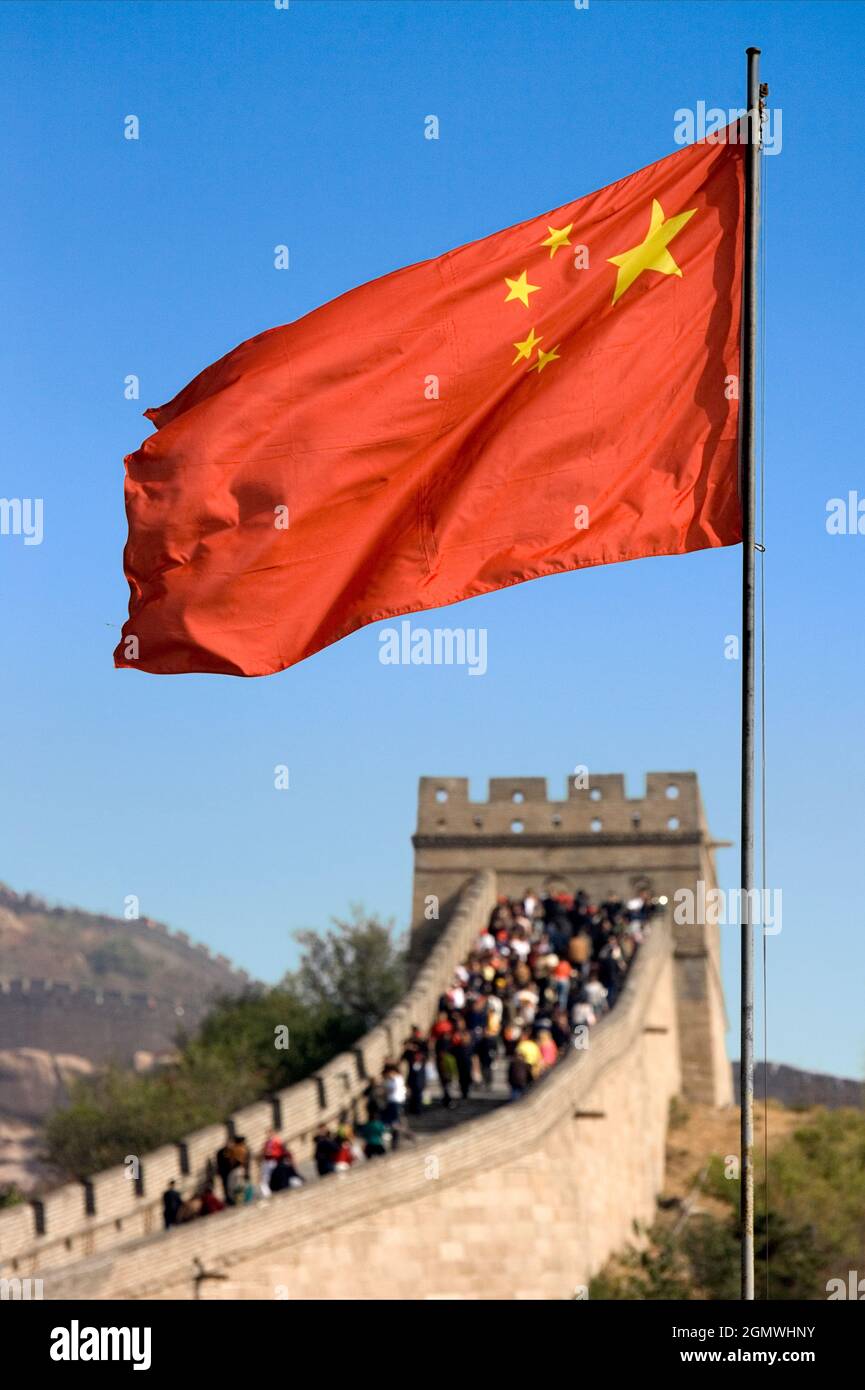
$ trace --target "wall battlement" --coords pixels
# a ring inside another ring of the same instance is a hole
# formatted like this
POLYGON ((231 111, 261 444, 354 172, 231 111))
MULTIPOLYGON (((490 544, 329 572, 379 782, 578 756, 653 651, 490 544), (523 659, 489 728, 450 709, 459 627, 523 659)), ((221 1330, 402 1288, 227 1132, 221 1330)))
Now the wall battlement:
POLYGON ((576 785, 576 777, 568 776, 565 800, 549 800, 545 777, 490 778, 488 800, 476 802, 469 799, 469 781, 465 777, 420 778, 416 843, 420 839, 465 836, 474 840, 490 836, 541 836, 554 841, 569 836, 652 835, 679 836, 699 834, 706 829, 695 772, 652 772, 647 775, 645 796, 638 798, 627 798, 623 774, 591 774, 586 787, 576 785))
POLYGON ((107 989, 101 990, 94 987, 49 979, 24 978, 0 979, 0 994, 23 997, 36 1003, 73 1001, 87 1006, 118 1005, 135 1008, 152 1009, 163 1004, 182 1007, 182 999, 170 1000, 160 999, 145 992, 135 992, 107 989))
POLYGON ((178 1031, 192 1028, 202 1017, 205 1007, 200 996, 190 1001, 159 998, 145 993, 104 990, 41 979, 0 979, 0 1051, 33 1048, 56 1054, 80 1055, 96 1063, 116 1062, 131 1066, 137 1052, 159 1053, 171 1049, 178 1031))

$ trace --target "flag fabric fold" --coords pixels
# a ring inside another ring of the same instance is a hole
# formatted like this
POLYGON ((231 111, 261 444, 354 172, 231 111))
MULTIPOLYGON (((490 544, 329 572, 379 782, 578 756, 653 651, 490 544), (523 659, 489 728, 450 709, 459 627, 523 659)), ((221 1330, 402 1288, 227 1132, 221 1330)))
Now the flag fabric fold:
POLYGON ((732 544, 742 539, 737 464, 744 149, 732 129, 719 140, 692 145, 597 192, 441 256, 362 285, 300 319, 252 338, 203 371, 168 404, 145 412, 157 429, 126 461, 127 542, 124 559, 131 604, 114 663, 161 674, 198 671, 252 676, 277 672, 377 620, 445 605, 519 582, 587 566, 732 544))

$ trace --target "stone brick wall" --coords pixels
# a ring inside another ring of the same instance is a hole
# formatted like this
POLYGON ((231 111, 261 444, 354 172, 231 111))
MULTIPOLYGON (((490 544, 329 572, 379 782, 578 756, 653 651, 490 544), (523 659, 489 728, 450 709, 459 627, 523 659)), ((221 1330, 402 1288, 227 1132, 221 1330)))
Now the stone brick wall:
POLYGON ((121 1166, 96 1175, 88 1184, 67 1184, 36 1202, 0 1214, 0 1273, 13 1276, 76 1262, 150 1235, 161 1227, 161 1194, 171 1177, 186 1191, 203 1178, 206 1164, 231 1133, 243 1133, 254 1152, 260 1147, 270 1126, 275 1124, 300 1159, 309 1155, 313 1133, 320 1124, 354 1116, 369 1077, 379 1074, 386 1059, 398 1053, 413 1023, 426 1027, 432 1020, 438 998, 488 918, 495 900, 495 876, 483 871, 467 882, 454 912, 401 1003, 348 1052, 339 1055, 310 1078, 277 1094, 269 1101, 258 1101, 229 1116, 224 1124, 215 1124, 140 1158, 140 1182, 131 1181, 129 1168, 121 1166))
POLYGON ((250 1211, 224 1213, 66 1270, 45 1271, 45 1298, 190 1298, 194 1259, 229 1277, 203 1285, 203 1298, 570 1298, 632 1234, 633 1220, 650 1221, 662 1183, 668 1107, 680 1081, 670 934, 661 924, 641 952, 614 1012, 593 1030, 587 1050, 572 1053, 523 1100, 360 1169, 278 1196, 250 1211))
POLYGON ((101 1064, 113 1061, 130 1066, 136 1052, 163 1052, 171 1049, 180 1028, 192 1029, 204 1014, 204 1004, 160 999, 143 993, 127 994, 112 990, 100 991, 43 980, 12 980, 0 982, 0 1051, 26 1047, 52 1053, 73 1054, 101 1064))
MULTIPOLYGON (((32 894, 19 894, 0 883, 0 933, 4 948, 0 957, 0 1052, 19 1053, 31 1048, 52 1056, 80 1057, 96 1065, 114 1062, 131 1067, 137 1053, 161 1054, 173 1050, 179 1031, 194 1031, 216 997, 237 994, 253 983, 246 972, 235 968, 227 958, 150 918, 120 919, 50 904, 32 894), (84 948, 117 941, 141 947, 152 983, 145 988, 131 983, 126 988, 106 988, 94 977, 84 948), (20 924, 20 932, 4 930, 10 922, 20 924), (18 945, 8 950, 10 940, 18 945)), ((0 1078, 0 1112, 14 1113, 15 1087, 8 1088, 0 1078)))
POLYGON ((367 1081, 395 1053, 412 1023, 429 1024, 439 995, 486 920, 498 893, 520 894, 528 887, 631 894, 642 885, 672 901, 678 887, 715 884, 714 855, 694 773, 651 773, 644 799, 628 800, 621 776, 591 778, 591 790, 549 803, 544 779, 493 779, 488 803, 470 803, 466 779, 421 779, 416 855, 414 929, 417 970, 408 995, 381 1025, 312 1078, 142 1159, 138 1187, 121 1167, 51 1193, 43 1203, 0 1213, 0 1274, 45 1276, 45 1297, 191 1297, 193 1259, 228 1272, 230 1279, 204 1285, 203 1297, 568 1297, 628 1238, 634 1219, 650 1221, 661 1182, 669 1101, 676 1092, 721 1105, 731 1098, 717 928, 656 926, 613 1013, 592 1031, 588 1050, 571 1054, 523 1100, 372 1164, 243 1211, 229 1211, 166 1234, 160 1231, 161 1192, 171 1176, 190 1188, 229 1132, 243 1132, 255 1150, 272 1122, 303 1158, 318 1124, 354 1116, 367 1081))

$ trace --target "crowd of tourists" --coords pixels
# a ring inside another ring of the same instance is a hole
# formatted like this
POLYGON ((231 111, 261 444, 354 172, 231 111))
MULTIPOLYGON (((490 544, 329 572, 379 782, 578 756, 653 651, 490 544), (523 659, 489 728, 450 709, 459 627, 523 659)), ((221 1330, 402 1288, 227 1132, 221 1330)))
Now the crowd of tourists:
MULTIPOLYGON (((313 1138, 313 1164, 319 1178, 340 1172, 398 1149, 402 1141, 415 1141, 410 1121, 432 1103, 451 1108, 493 1088, 496 1068, 505 1073, 510 1100, 520 1099, 571 1047, 584 1045, 587 1032, 613 1007, 658 904, 644 893, 625 901, 610 893, 597 905, 584 892, 538 896, 529 889, 521 899, 499 899, 484 930, 438 1002, 437 1016, 428 1031, 413 1027, 401 1051, 365 1089, 363 1123, 321 1126, 313 1138)), ((304 1179, 280 1136, 272 1130, 255 1156, 241 1135, 228 1141, 218 1152, 201 1189, 191 1198, 183 1200, 173 1181, 162 1197, 166 1227, 303 1186, 304 1179)))
POLYGON ((208 1164, 204 1182, 191 1197, 184 1199, 177 1189, 176 1182, 172 1180, 163 1194, 163 1210, 164 1224, 167 1228, 232 1207, 248 1204, 279 1191, 302 1186, 304 1180, 296 1168, 291 1152, 275 1132, 271 1129, 257 1158, 258 1182, 253 1181, 253 1156, 244 1136, 238 1136, 224 1144, 208 1164))
POLYGON ((425 1101, 428 1082, 435 1077, 445 1107, 468 1098, 474 1088, 491 1086, 496 1059, 505 1061, 511 1099, 518 1099, 615 1004, 626 974, 658 904, 644 894, 624 902, 611 893, 599 904, 593 904, 585 893, 538 896, 529 889, 521 900, 501 899, 466 961, 456 969, 453 983, 440 999, 436 1020, 426 1037, 414 1029, 403 1054, 409 1092, 408 1113, 419 1113, 425 1101))

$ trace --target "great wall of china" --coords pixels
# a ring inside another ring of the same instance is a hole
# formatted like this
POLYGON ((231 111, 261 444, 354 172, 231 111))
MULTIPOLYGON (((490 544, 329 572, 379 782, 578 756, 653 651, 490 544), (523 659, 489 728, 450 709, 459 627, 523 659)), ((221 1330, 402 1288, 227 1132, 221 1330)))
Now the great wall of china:
POLYGON ((228 958, 150 918, 118 919, 49 905, 33 894, 17 894, 0 884, 0 908, 20 914, 35 913, 56 921, 61 927, 66 919, 86 918, 88 924, 105 929, 107 935, 148 945, 157 945, 168 959, 173 959, 179 972, 192 966, 188 985, 167 997, 146 989, 106 989, 59 980, 6 975, 0 966, 0 1051, 27 1048, 54 1054, 73 1054, 98 1062, 114 1061, 129 1066, 138 1052, 154 1054, 171 1050, 179 1029, 193 1029, 205 1013, 209 999, 221 993, 237 993, 252 983, 248 973, 234 966, 228 958))
POLYGON ((165 1000, 146 994, 78 987, 61 982, 24 979, 0 980, 0 1051, 27 1047, 55 1054, 75 1054, 99 1063, 132 1065, 137 1052, 156 1053, 167 1050, 179 1028, 194 1026, 204 1010, 188 1007, 180 1000, 165 1000))
POLYGON ((192 1298, 195 1261, 225 1277, 206 1285, 204 1297, 223 1298, 571 1297, 632 1234, 633 1221, 651 1221, 662 1182, 669 1104, 676 1094, 716 1106, 731 1102, 717 928, 658 923, 639 955, 615 1010, 591 1031, 589 1047, 574 1051, 524 1098, 343 1175, 166 1233, 160 1230, 161 1192, 171 1177, 191 1187, 228 1134, 243 1132, 254 1150, 274 1123, 302 1160, 318 1124, 356 1115, 368 1080, 399 1047, 411 1024, 429 1024, 440 994, 482 927, 498 895, 546 887, 632 894, 641 885, 671 902, 678 889, 715 884, 714 850, 694 773, 649 773, 644 798, 626 799, 622 776, 593 776, 585 789, 569 782, 567 800, 548 802, 544 779, 493 778, 488 802, 469 802, 466 778, 420 779, 412 933, 417 972, 405 998, 379 1026, 309 1079, 153 1153, 0 1214, 0 1272, 5 1277, 41 1276, 46 1298, 192 1298))

